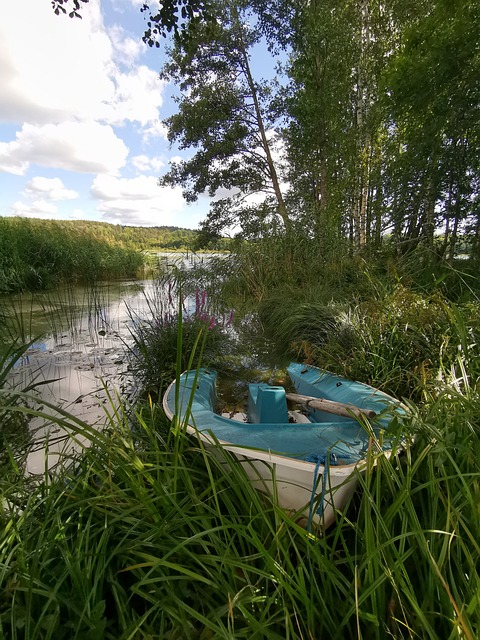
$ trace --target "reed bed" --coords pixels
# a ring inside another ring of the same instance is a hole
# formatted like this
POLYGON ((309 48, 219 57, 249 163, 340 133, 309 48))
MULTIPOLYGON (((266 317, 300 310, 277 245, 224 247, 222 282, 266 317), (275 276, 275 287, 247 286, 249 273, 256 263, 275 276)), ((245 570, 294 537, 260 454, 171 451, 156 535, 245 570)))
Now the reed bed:
POLYGON ((423 402, 438 388, 438 383, 451 376, 451 370, 455 368, 458 354, 467 362, 470 378, 480 377, 479 357, 480 345, 479 301, 475 300, 459 305, 450 302, 439 293, 424 295, 398 284, 390 289, 378 287, 375 297, 356 303, 311 300, 299 295, 295 298, 284 297, 278 290, 271 292, 259 307, 259 315, 268 334, 291 355, 347 377, 360 380, 384 389, 395 396, 423 402))
POLYGON ((144 265, 145 257, 138 251, 128 249, 99 237, 81 225, 77 228, 67 223, 21 218, 0 218, 0 294, 27 290, 32 291, 43 290, 64 282, 79 282, 90 283, 109 278, 134 277, 144 265))
POLYGON ((204 268, 199 270, 191 269, 195 273, 179 274, 165 273, 157 277, 153 283, 152 292, 146 299, 148 311, 146 317, 139 318, 132 314, 132 336, 133 340, 131 365, 135 372, 144 396, 160 398, 178 371, 186 370, 192 363, 191 358, 195 351, 199 335, 204 334, 202 355, 204 363, 209 365, 221 353, 226 354, 232 347, 230 332, 234 315, 233 310, 227 310, 212 299, 205 288, 200 288, 204 277, 204 268), (178 342, 180 334, 182 339, 181 347, 178 342), (195 280, 194 275, 201 276, 195 280))

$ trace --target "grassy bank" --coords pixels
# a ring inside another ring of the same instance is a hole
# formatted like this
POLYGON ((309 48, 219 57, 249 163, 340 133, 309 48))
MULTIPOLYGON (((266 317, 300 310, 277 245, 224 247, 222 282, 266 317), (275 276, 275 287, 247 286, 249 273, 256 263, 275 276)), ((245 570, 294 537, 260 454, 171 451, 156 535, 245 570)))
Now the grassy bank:
POLYGON ((223 295, 259 315, 259 328, 284 354, 385 389, 393 395, 421 402, 437 391, 438 385, 454 369, 459 353, 466 364, 472 379, 480 378, 480 281, 476 275, 478 267, 472 262, 460 261, 455 265, 430 257, 428 261, 421 255, 412 255, 397 259, 387 252, 376 256, 348 256, 338 246, 338 255, 319 255, 310 239, 299 237, 295 243, 279 238, 237 246, 237 253, 218 267, 224 276, 223 295))
POLYGON ((93 445, 76 460, 75 470, 59 472, 54 480, 46 476, 42 485, 32 486, 19 473, 15 482, 0 480, 3 499, 0 540, 0 633, 3 637, 36 639, 53 638, 339 638, 477 638, 480 631, 477 564, 480 558, 479 470, 479 399, 465 387, 463 392, 446 387, 421 413, 414 412, 406 427, 417 435, 414 447, 390 461, 380 455, 374 468, 361 479, 361 489, 345 514, 338 514, 338 524, 323 537, 313 538, 267 498, 253 491, 240 466, 226 467, 194 441, 179 435, 174 439, 155 406, 133 417, 113 411, 108 431, 101 434, 65 416, 72 432, 90 437, 93 445))
POLYGON ((88 230, 81 227, 59 222, 20 218, 0 218, 0 294, 26 290, 34 291, 48 288, 57 284, 67 282, 91 283, 101 279, 111 279, 127 277, 135 277, 144 264, 144 258, 139 251, 128 249, 91 234, 88 230))

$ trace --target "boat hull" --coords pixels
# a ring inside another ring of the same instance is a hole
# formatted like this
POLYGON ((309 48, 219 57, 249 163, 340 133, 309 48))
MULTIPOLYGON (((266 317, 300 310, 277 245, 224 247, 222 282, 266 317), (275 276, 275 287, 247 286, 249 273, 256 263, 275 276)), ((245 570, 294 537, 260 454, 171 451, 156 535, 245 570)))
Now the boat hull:
MULTIPOLYGON (((300 521, 312 523, 325 529, 335 522, 338 512, 344 511, 357 486, 359 475, 365 471, 367 451, 371 441, 361 424, 353 418, 348 420, 321 416, 326 422, 303 425, 277 424, 243 424, 222 417, 214 413, 216 374, 208 370, 200 370, 199 378, 194 371, 180 377, 181 389, 179 407, 175 408, 175 381, 168 387, 163 400, 163 407, 168 418, 173 419, 175 413, 179 414, 180 420, 187 420, 186 429, 189 434, 197 437, 224 461, 221 449, 228 451, 241 463, 253 486, 258 490, 271 496, 276 504, 296 516, 300 521), (309 455, 308 460, 279 453, 279 446, 266 447, 267 436, 274 439, 290 433, 290 440, 297 437, 300 442, 313 435, 319 441, 323 434, 332 433, 330 449, 325 444, 320 448, 324 455, 309 455), (337 433, 343 429, 347 429, 351 442, 357 442, 359 431, 364 435, 362 452, 357 459, 351 461, 345 453, 342 460, 342 449, 332 444, 337 433), (258 432, 259 446, 246 445, 244 439, 255 438, 258 432), (338 454, 338 459, 329 453, 333 447, 338 454)), ((372 397, 379 393, 384 408, 386 402, 395 400, 362 383, 355 383, 359 392, 363 389, 365 398, 358 398, 365 406, 372 407, 372 397)), ((292 379, 296 386, 295 375, 307 372, 306 368, 293 372, 292 379)), ((338 380, 335 376, 333 388, 339 390, 338 380)), ((388 447, 383 450, 385 456, 391 455, 388 447)), ((317 376, 323 372, 316 369, 317 376)), ((316 368, 309 367, 308 372, 316 368)))
MULTIPOLYGON (((255 489, 272 497, 274 502, 294 516, 303 524, 310 522, 325 529, 335 522, 336 513, 343 511, 351 499, 358 482, 358 473, 362 472, 363 464, 358 463, 341 467, 328 466, 325 475, 325 466, 291 459, 264 452, 255 452, 223 442, 217 443, 233 455, 241 464, 255 489)), ((193 435, 197 435, 208 447, 216 444, 189 426, 188 431, 193 435)))

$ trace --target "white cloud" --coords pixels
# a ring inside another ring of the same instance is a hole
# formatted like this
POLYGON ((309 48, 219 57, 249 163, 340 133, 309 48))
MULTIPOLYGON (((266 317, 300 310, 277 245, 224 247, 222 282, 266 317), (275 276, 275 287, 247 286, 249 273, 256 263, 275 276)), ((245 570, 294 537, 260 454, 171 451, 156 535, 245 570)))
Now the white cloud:
POLYGON ((123 141, 116 136, 111 127, 94 122, 67 122, 56 125, 50 124, 39 126, 25 124, 16 136, 16 140, 6 143, 0 143, 0 170, 23 176, 30 163, 73 171, 98 173, 103 172, 116 173, 125 163, 129 151, 123 141))
POLYGON ((82 8, 82 20, 54 15, 48 0, 22 0, 22 12, 28 15, 28 20, 19 19, 19 10, 13 2, 0 2, 0 121, 15 123, 28 122, 34 124, 57 123, 73 120, 101 120, 110 124, 120 125, 126 121, 139 122, 142 126, 157 127, 165 82, 160 80, 157 72, 144 65, 136 67, 136 60, 146 47, 141 42, 128 36, 122 27, 112 27, 108 33, 103 23, 99 0, 92 0, 82 8), (123 62, 129 65, 129 73, 121 73, 116 62, 123 62))
MULTIPOLYGON (((160 121, 158 108, 163 104, 162 92, 166 82, 159 79, 158 73, 142 65, 126 73, 115 70, 112 74, 115 84, 115 92, 110 101, 100 104, 97 116, 104 121, 116 125, 121 125, 125 121, 138 122, 143 126, 157 127, 160 121)), ((160 134, 166 138, 164 127, 160 134)))
POLYGON ((39 2, 35 0, 23 0, 22 13, 28 14, 28 20, 20 18, 18 7, 9 2, 0 4, 0 40, 2 48, 0 58, 9 71, 8 77, 0 74, 0 92, 2 96, 0 107, 0 119, 11 122, 27 121, 34 123, 57 122, 75 117, 93 118, 100 102, 111 100, 114 95, 115 87, 108 73, 112 66, 112 43, 104 31, 98 0, 92 0, 82 10, 83 20, 54 15, 49 2, 39 2))
POLYGON ((135 168, 142 172, 159 171, 165 167, 166 163, 164 159, 160 157, 149 157, 145 155, 139 155, 133 157, 131 161, 135 168))
POLYGON ((166 130, 160 118, 166 83, 157 76, 161 58, 140 41, 145 25, 144 17, 138 10, 144 0, 91 0, 81 7, 82 20, 54 15, 49 0, 22 0, 21 12, 14 1, 0 1, 0 122, 14 125, 1 128, 5 132, 0 138, 0 171, 26 177, 22 180, 5 177, 1 192, 5 209, 21 215, 82 218, 101 215, 106 220, 128 224, 174 224, 185 227, 194 224, 204 215, 185 207, 180 188, 160 188, 156 181, 167 163, 163 153, 166 130), (98 203, 97 214, 85 208, 84 180, 75 181, 75 173, 91 173, 97 176, 93 183, 91 193, 98 203), (73 172, 64 183, 58 178, 44 178, 38 166, 73 172), (57 203, 77 198, 84 211, 57 203), (129 175, 146 174, 123 180, 121 173, 128 160, 129 175), (155 143, 155 156, 148 152, 150 139, 155 143), (121 8, 114 18, 118 24, 112 24, 112 13, 121 8), (143 64, 149 57, 153 68, 143 64))
POLYGON ((38 176, 31 179, 27 184, 25 190, 24 195, 30 198, 36 197, 39 193, 46 199, 51 201, 62 200, 69 200, 76 199, 80 196, 76 191, 66 188, 62 181, 58 178, 47 178, 38 176))
POLYGON ((11 208, 12 215, 40 218, 50 218, 54 217, 58 210, 55 205, 42 199, 38 199, 28 204, 19 201, 14 203, 11 208))
POLYGON ((130 67, 134 64, 141 54, 146 50, 146 45, 137 37, 135 38, 129 37, 122 26, 117 24, 108 29, 108 34, 112 42, 113 47, 115 51, 115 58, 123 64, 130 67))
POLYGON ((144 127, 143 132, 143 138, 144 142, 148 142, 152 138, 160 138, 167 139, 167 128, 160 119, 158 119, 154 121, 153 120, 150 126, 144 127))
POLYGON ((22 159, 19 147, 15 142, 8 143, 0 142, 0 172, 4 172, 16 175, 24 175, 29 167, 29 158, 22 159))
POLYGON ((15 202, 11 207, 11 213, 15 215, 42 218, 55 218, 58 213, 58 207, 53 202, 77 199, 79 195, 76 191, 66 188, 60 178, 48 178, 40 176, 36 176, 28 182, 22 195, 27 199, 27 203, 20 201, 15 202))
POLYGON ((184 206, 181 188, 158 187, 158 179, 154 176, 140 176, 130 179, 121 178, 105 175, 99 175, 94 179, 91 190, 92 196, 99 201, 98 211, 100 211, 104 220, 117 223, 137 225, 176 225, 175 219, 181 212, 184 206))

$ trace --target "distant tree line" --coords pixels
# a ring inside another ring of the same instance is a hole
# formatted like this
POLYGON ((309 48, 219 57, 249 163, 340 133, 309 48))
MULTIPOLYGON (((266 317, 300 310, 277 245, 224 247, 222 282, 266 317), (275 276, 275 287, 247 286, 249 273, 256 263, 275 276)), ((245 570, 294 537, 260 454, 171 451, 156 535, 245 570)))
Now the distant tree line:
POLYGON ((198 231, 173 227, 131 227, 91 221, 59 221, 34 219, 19 217, 0 217, 0 294, 26 290, 40 290, 64 282, 89 282, 105 279, 137 276, 145 263, 145 251, 154 252, 165 250, 182 250, 191 249, 197 239, 198 231))

